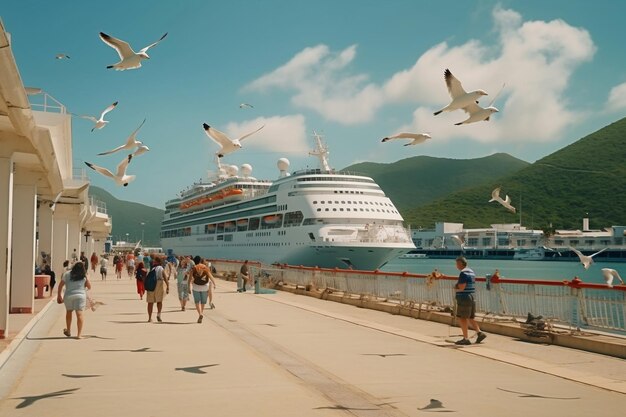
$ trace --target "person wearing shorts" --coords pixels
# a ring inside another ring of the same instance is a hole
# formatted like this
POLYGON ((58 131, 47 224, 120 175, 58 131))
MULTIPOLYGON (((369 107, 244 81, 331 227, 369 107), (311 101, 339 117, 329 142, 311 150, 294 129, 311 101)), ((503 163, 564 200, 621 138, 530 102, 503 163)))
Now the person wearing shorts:
POLYGON ((463 339, 456 341, 455 344, 460 345, 470 345, 471 343, 468 337, 468 325, 471 325, 473 329, 477 331, 477 339, 475 343, 480 343, 487 337, 480 329, 478 324, 475 319, 475 312, 476 308, 475 299, 475 274, 473 270, 468 267, 466 258, 459 256, 456 260, 456 267, 460 272, 458 281, 455 285, 456 313, 463 335, 463 339))
POLYGON ((211 284, 215 285, 215 282, 209 268, 202 262, 202 258, 199 256, 195 256, 194 261, 195 265, 189 274, 189 280, 193 295, 195 305, 199 316, 197 322, 202 323, 204 310, 208 300, 209 285, 211 284), (201 278, 197 278, 194 276, 201 276, 201 278))
POLYGON ((155 257, 152 261, 152 266, 155 270, 157 282, 156 287, 153 291, 147 291, 146 294, 148 318, 148 322, 152 322, 152 315, 154 303, 157 303, 157 315, 156 317, 158 322, 162 322, 161 315, 164 296, 169 293, 169 284, 163 268, 161 265, 162 261, 160 257, 155 257))
POLYGON ((92 287, 87 277, 87 270, 82 262, 76 262, 70 271, 65 272, 58 287, 57 303, 64 303, 66 308, 66 328, 63 329, 63 334, 68 337, 71 337, 72 312, 75 312, 77 319, 77 339, 81 338, 84 320, 83 319, 83 312, 87 303, 87 295, 86 291, 92 287))

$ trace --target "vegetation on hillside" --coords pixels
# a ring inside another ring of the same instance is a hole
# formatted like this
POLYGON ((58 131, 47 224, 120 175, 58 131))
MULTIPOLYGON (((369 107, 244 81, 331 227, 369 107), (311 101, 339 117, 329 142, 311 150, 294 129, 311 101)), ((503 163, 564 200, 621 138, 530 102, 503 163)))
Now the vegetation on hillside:
POLYGON ((404 159, 390 164, 385 164, 366 162, 348 166, 345 170, 364 174, 371 177, 377 182, 400 211, 405 211, 414 207, 423 205, 460 190, 478 185, 517 171, 529 165, 528 163, 503 153, 498 153, 486 157, 462 160, 421 156, 404 159))
POLYGON ((121 200, 119 200, 103 189, 95 186, 90 186, 89 190, 89 194, 97 199, 106 203, 108 215, 112 217, 112 234, 114 241, 127 239, 126 235, 128 232, 128 240, 133 242, 141 239, 143 230, 144 246, 160 246, 160 228, 164 210, 159 209, 138 203, 121 200))
POLYGON ((495 223, 519 221, 520 197, 523 215, 522 220, 523 225, 546 230, 550 228, 568 228, 578 229, 582 227, 582 218, 589 215, 592 229, 626 224, 626 127, 626 119, 622 119, 552 154, 517 172, 472 188, 454 193, 431 203, 403 211, 404 219, 413 226, 430 227, 437 221, 462 222, 468 227, 480 227, 495 223), (502 186, 502 193, 511 196, 513 206, 518 208, 518 214, 510 213, 496 203, 488 203, 492 189, 502 186))

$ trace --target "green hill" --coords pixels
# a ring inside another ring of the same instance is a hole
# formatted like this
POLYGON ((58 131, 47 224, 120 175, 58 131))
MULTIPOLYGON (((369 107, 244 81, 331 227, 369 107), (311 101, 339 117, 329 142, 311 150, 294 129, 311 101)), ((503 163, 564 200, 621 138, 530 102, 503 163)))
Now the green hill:
POLYGON ((126 235, 128 232, 128 240, 132 241, 136 241, 142 238, 142 229, 143 231, 144 246, 160 246, 160 228, 163 215, 163 210, 137 203, 119 200, 103 189, 95 186, 90 186, 89 190, 89 194, 97 199, 106 203, 108 213, 112 218, 113 227, 112 232, 113 240, 126 240, 126 235))
POLYGON ((365 162, 349 166, 344 170, 362 173, 372 177, 392 200, 401 212, 405 212, 409 209, 426 204, 460 190, 478 185, 520 170, 530 164, 504 153, 498 153, 482 158, 461 160, 420 156, 405 159, 389 164, 384 164, 365 162))
POLYGON ((520 195, 522 200, 523 224, 537 228, 548 229, 550 224, 555 228, 580 228, 587 212, 591 220, 591 229, 626 224, 626 135, 626 118, 601 129, 513 174, 467 190, 460 191, 439 200, 403 212, 406 221, 414 226, 429 227, 437 221, 462 222, 468 227, 485 226, 494 223, 519 221, 520 195), (503 194, 508 194, 512 200, 512 205, 518 208, 518 214, 511 214, 496 203, 488 203, 492 189, 501 185, 503 194))

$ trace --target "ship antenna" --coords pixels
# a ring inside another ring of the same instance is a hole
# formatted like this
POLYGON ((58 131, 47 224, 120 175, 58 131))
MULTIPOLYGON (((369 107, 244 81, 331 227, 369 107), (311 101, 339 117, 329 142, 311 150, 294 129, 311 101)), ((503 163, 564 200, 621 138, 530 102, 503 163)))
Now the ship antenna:
POLYGON ((311 156, 317 156, 320 162, 320 165, 323 171, 329 172, 332 171, 329 164, 328 159, 329 152, 327 146, 323 143, 322 136, 315 131, 313 133, 314 140, 315 138, 316 148, 308 153, 311 156))

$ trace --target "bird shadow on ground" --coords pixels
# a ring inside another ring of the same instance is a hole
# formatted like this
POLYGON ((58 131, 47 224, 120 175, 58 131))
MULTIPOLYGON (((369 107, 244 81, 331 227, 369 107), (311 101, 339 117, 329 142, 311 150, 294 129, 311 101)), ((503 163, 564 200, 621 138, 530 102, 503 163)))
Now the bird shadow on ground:
POLYGON ((11 399, 19 399, 24 400, 15 407, 18 409, 25 408, 35 403, 35 402, 43 399, 60 397, 71 394, 80 389, 81 388, 72 388, 74 389, 69 389, 33 396, 15 397, 11 399))
POLYGON ((520 392, 497 387, 497 389, 506 392, 516 394, 521 398, 536 398, 545 399, 566 400, 576 400, 582 398, 580 397, 557 397, 547 396, 536 394, 520 392))
POLYGON ((318 407, 312 408, 315 410, 327 409, 332 410, 338 410, 353 411, 351 410, 358 411, 370 411, 380 410, 377 408, 364 408, 348 407, 340 405, 333 405, 335 406, 330 406, 318 407))
POLYGON ((116 340, 115 338, 98 336, 96 335, 85 335, 81 337, 84 339, 93 339, 110 340, 116 340))
POLYGON ((385 354, 381 353, 364 353, 360 355, 369 356, 378 356, 384 358, 396 356, 407 356, 406 354, 402 353, 389 353, 385 354))
POLYGON ((153 350, 149 350, 152 348, 148 347, 143 347, 145 348, 133 349, 114 349, 98 350, 98 352, 122 352, 141 353, 154 353, 161 352, 163 351, 153 350))
POLYGON ((103 375, 84 374, 60 374, 63 376, 69 378, 79 379, 82 378, 89 378, 100 377, 103 375))
POLYGON ((188 373, 199 374, 205 374, 208 372, 203 371, 202 368, 205 368, 217 366, 220 364, 208 364, 206 365, 195 366, 185 367, 175 368, 176 371, 183 371, 188 373))

